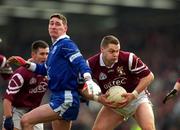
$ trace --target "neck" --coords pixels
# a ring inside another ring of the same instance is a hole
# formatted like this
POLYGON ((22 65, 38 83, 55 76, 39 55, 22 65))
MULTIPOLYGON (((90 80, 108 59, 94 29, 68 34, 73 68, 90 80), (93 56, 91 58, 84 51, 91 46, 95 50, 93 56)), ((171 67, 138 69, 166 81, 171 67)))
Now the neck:
POLYGON ((52 43, 54 43, 56 40, 57 39, 51 38, 52 43))
POLYGON ((112 66, 111 62, 109 62, 102 57, 103 61, 105 65, 105 66, 110 67, 112 66))

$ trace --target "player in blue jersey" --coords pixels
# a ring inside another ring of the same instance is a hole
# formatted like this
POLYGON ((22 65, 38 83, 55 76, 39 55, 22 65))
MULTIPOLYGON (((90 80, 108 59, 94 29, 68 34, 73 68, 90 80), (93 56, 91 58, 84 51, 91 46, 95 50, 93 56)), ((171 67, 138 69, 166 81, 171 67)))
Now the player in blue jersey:
POLYGON ((61 14, 56 13, 50 17, 48 30, 53 44, 52 45, 49 53, 48 58, 45 64, 37 64, 31 63, 26 61, 20 57, 15 56, 10 58, 8 62, 17 62, 18 64, 26 66, 30 70, 40 74, 48 76, 48 86, 52 93, 51 98, 49 103, 41 106, 31 111, 23 116, 21 121, 23 130, 32 130, 34 125, 41 122, 45 122, 52 121, 53 130, 70 130, 72 121, 76 119, 79 111, 79 103, 80 105, 78 90, 78 81, 77 81, 79 74, 84 77, 85 81, 84 90, 88 90, 88 94, 95 95, 101 92, 99 86, 92 80, 91 75, 91 71, 86 62, 75 43, 74 43, 66 33, 68 28, 67 25, 67 21, 66 17, 61 14))

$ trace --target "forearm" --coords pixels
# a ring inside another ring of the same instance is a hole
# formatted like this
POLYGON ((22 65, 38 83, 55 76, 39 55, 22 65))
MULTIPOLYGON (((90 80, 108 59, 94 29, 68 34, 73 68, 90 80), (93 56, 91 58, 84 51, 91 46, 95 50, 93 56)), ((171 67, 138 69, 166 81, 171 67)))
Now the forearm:
POLYGON ((163 100, 164 105, 169 99, 170 99, 174 97, 179 90, 180 92, 180 79, 178 79, 175 84, 173 89, 171 90, 169 90, 171 91, 167 93, 163 100))
POLYGON ((174 90, 175 89, 178 91, 180 91, 180 83, 178 82, 176 82, 174 86, 174 90))
POLYGON ((9 99, 4 99, 3 102, 3 110, 4 112, 3 113, 5 117, 11 117, 12 115, 12 105, 11 101, 7 100, 9 99))
POLYGON ((88 90, 86 90, 82 91, 82 89, 80 90, 79 91, 83 97, 87 99, 87 100, 91 100, 98 101, 98 97, 100 96, 97 95, 89 94, 88 90))
POLYGON ((139 93, 140 93, 147 88, 154 79, 154 77, 153 73, 151 73, 145 77, 141 79, 140 80, 140 81, 136 88, 135 89, 139 95, 139 93))

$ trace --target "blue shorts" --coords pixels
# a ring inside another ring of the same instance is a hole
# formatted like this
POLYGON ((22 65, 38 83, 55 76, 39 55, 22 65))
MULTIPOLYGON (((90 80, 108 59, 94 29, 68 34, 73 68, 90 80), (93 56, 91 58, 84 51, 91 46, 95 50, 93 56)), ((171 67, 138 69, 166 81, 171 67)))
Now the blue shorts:
POLYGON ((58 113, 59 116, 65 120, 76 120, 79 112, 80 103, 79 99, 79 95, 78 92, 74 91, 67 90, 63 91, 57 92, 52 92, 52 93, 49 105, 50 105, 50 106, 53 110, 54 111, 57 113, 58 113))

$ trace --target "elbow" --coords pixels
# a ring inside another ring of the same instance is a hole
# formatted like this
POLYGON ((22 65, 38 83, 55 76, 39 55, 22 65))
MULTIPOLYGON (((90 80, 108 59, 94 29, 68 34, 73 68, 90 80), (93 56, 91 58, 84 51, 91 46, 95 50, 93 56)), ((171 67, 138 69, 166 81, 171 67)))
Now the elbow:
POLYGON ((154 79, 155 78, 153 73, 152 72, 149 74, 150 78, 151 83, 154 79))

